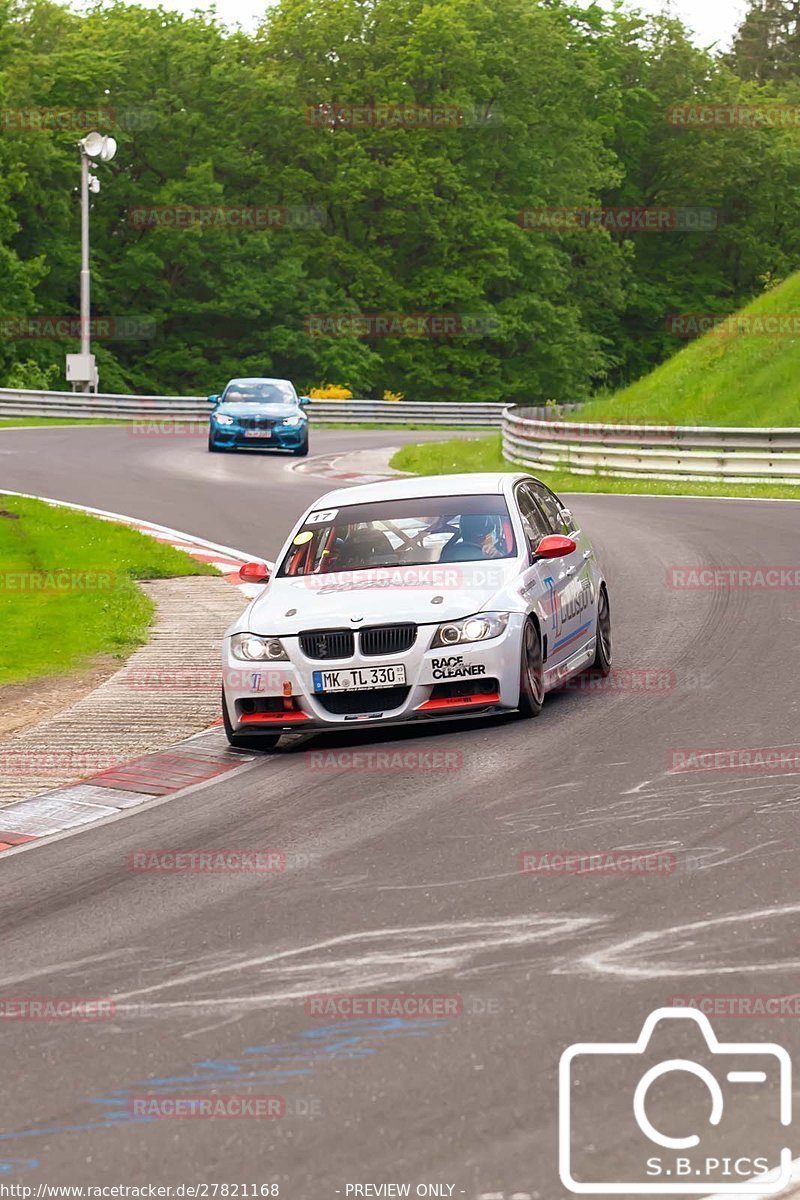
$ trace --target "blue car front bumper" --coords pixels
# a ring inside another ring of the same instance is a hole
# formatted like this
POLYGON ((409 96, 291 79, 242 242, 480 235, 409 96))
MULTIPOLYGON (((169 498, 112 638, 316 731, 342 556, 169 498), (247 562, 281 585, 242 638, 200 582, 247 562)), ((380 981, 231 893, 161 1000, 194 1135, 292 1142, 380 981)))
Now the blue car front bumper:
POLYGON ((219 425, 212 420, 210 427, 210 440, 216 447, 234 449, 274 449, 295 450, 304 445, 308 436, 308 427, 306 423, 299 426, 285 426, 275 425, 270 428, 254 428, 250 425, 219 425))

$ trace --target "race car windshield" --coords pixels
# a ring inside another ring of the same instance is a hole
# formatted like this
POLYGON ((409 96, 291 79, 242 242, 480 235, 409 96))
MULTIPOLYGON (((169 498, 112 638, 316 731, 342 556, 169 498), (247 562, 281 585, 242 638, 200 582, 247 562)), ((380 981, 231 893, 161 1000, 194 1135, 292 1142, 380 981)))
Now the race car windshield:
POLYGON ((424 564, 511 558, 516 555, 516 544, 506 502, 501 495, 478 495, 395 500, 317 510, 309 514, 293 541, 279 568, 278 576, 290 577, 387 567, 419 566, 424 564))
POLYGON ((223 402, 273 404, 289 406, 295 403, 296 397, 291 385, 278 383, 269 383, 243 384, 231 383, 223 395, 223 402))

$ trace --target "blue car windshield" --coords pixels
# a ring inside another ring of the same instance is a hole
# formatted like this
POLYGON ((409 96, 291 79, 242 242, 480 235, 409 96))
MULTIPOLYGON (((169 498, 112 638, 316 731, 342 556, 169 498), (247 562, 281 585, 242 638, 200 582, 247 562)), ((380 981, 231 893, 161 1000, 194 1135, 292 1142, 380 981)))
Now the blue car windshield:
POLYGON ((297 402, 296 395, 291 385, 277 382, 251 383, 242 383, 232 382, 226 389, 222 398, 223 403, 250 403, 280 405, 288 407, 295 406, 297 402))

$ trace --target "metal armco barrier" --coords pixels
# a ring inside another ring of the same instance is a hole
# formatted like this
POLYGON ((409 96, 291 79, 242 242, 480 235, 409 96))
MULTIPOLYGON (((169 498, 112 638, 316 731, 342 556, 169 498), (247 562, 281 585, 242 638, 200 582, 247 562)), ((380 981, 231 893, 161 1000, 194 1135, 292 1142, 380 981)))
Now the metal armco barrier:
POLYGON ((747 428, 619 425, 540 420, 537 410, 521 407, 507 407, 502 420, 503 453, 508 461, 542 471, 563 470, 578 474, 671 480, 723 481, 741 483, 767 482, 800 485, 800 427, 772 428, 747 428))
MULTIPOLYGON (((0 389, 0 416, 43 416, 77 418, 107 417, 134 422, 155 422, 167 420, 207 420, 212 409, 205 396, 180 397, 123 395, 0 389)), ((379 422, 383 424, 426 424, 499 428, 504 407, 503 403, 399 402, 354 399, 350 400, 313 400, 308 409, 311 420, 348 424, 379 422)), ((544 415, 545 409, 531 410, 544 415)))

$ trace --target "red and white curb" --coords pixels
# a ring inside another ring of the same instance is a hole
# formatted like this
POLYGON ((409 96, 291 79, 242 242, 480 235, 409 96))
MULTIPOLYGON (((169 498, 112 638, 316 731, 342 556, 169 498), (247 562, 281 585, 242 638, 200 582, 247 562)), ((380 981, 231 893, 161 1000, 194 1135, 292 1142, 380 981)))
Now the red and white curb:
MULTIPOLYGON (((295 464, 290 464, 287 469, 297 474, 336 480, 346 484, 364 484, 388 481, 402 477, 403 473, 388 469, 388 461, 398 447, 392 447, 385 455, 387 462, 387 470, 382 473, 365 471, 357 468, 359 456, 366 452, 343 452, 336 454, 316 456, 295 464)), ((375 458, 375 451, 369 451, 370 457, 375 458)))
MULTIPOLYGON (((169 748, 138 757, 75 783, 14 803, 0 810, 0 854, 17 851, 40 838, 72 830, 116 815, 137 805, 187 789, 253 761, 255 756, 232 750, 216 733, 208 729, 169 748)), ((241 564, 260 557, 155 523, 92 507, 0 488, 0 495, 36 499, 55 506, 68 508, 128 526, 184 552, 198 561, 211 564, 249 600, 259 594, 261 585, 241 583, 238 573, 241 564)))

